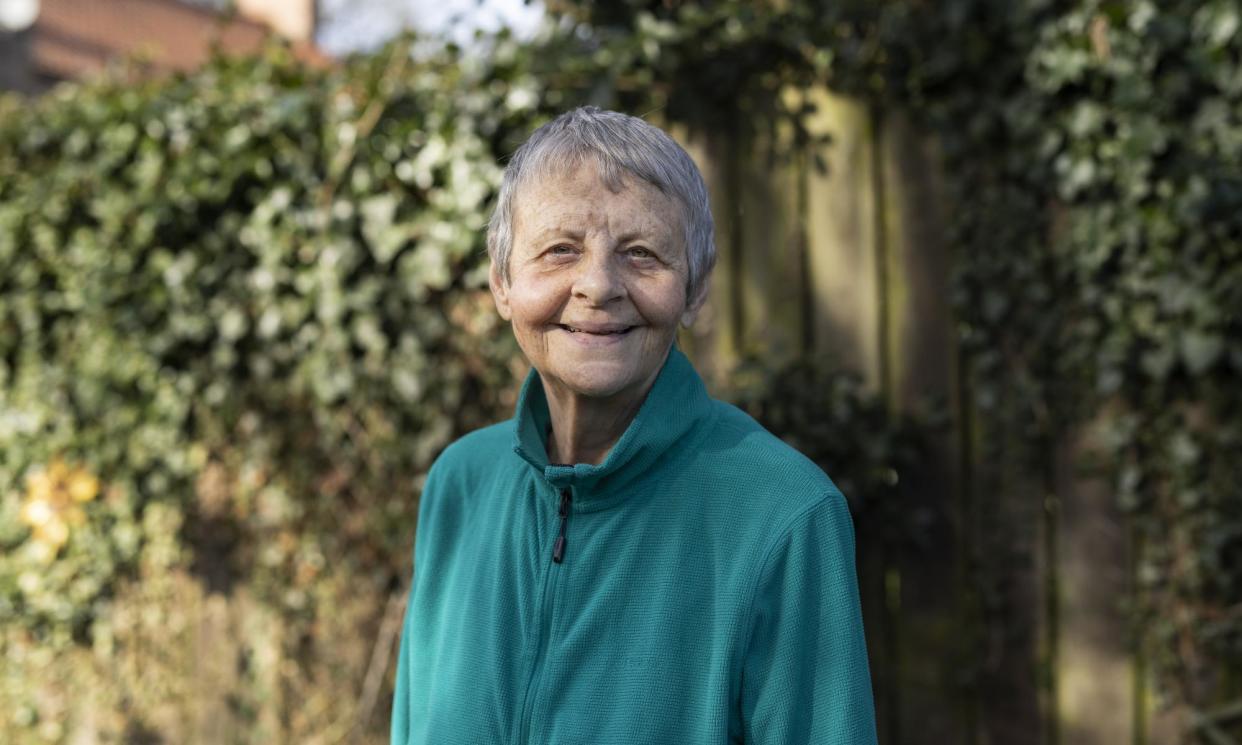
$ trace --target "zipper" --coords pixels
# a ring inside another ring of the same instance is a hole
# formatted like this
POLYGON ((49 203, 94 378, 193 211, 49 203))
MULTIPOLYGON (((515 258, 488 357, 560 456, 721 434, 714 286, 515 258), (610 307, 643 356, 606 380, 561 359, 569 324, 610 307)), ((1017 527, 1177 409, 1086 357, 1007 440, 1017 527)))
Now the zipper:
POLYGON ((553 554, 553 561, 558 564, 563 561, 566 539, 565 535, 571 497, 571 492, 569 488, 564 488, 561 492, 561 498, 559 510, 559 514, 561 519, 560 532, 555 542, 553 554))
MULTIPOLYGON (((519 730, 519 743, 527 743, 534 710, 534 703, 537 699, 545 646, 545 636, 550 635, 553 618, 552 614, 556 583, 556 579, 550 567, 544 573, 542 592, 542 614, 530 679, 523 706, 523 713, 519 730)), ((562 488, 558 515, 560 519, 560 529, 553 548, 552 563, 558 565, 563 562, 566 539, 565 535, 571 499, 571 488, 562 488)))

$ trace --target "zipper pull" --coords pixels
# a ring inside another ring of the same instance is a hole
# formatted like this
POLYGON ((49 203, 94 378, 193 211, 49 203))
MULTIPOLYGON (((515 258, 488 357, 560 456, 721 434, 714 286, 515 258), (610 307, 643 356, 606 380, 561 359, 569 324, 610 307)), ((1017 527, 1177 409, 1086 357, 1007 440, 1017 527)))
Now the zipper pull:
POLYGON ((559 509, 559 513, 561 520, 560 532, 554 545, 553 561, 556 563, 562 563, 566 541, 565 534, 571 496, 571 491, 568 487, 561 491, 561 499, 559 509))

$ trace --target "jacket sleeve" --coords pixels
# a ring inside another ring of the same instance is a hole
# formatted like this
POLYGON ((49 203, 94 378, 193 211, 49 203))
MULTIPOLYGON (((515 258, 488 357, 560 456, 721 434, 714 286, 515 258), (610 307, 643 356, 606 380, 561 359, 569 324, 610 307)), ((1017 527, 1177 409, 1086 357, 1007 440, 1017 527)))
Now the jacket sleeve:
POLYGON ((771 548, 761 567, 750 616, 751 623, 742 666, 741 703, 745 742, 760 745, 874 745, 877 741, 874 709, 855 567, 853 526, 844 497, 835 490, 796 519, 771 548))
POLYGON ((409 629, 412 618, 410 606, 413 595, 413 579, 412 582, 403 623, 395 680, 390 729, 390 744, 395 745, 403 745, 408 742, 410 730, 410 693, 408 689, 408 682, 410 662, 410 638, 409 629))
POLYGON ((409 740, 413 724, 411 720, 413 695, 409 685, 412 657, 411 630, 414 620, 412 611, 418 587, 418 575, 421 558, 425 553, 429 534, 433 531, 434 520, 432 515, 440 485, 439 459, 429 471, 420 496, 411 577, 403 622, 396 669, 390 728, 390 745, 405 745, 409 740))

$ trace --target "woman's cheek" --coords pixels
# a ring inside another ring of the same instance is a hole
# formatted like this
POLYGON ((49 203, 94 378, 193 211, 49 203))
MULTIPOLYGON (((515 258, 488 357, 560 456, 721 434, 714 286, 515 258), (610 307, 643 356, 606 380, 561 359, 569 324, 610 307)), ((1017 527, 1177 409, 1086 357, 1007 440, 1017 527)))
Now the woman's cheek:
POLYGON ((684 296, 684 291, 680 290, 680 279, 656 291, 643 294, 641 298, 635 298, 636 304, 643 313, 649 323, 662 327, 675 326, 678 322, 685 303, 684 296))
POLYGON ((555 283, 541 282, 537 283, 525 283, 514 288, 518 291, 511 294, 515 316, 520 316, 527 325, 536 325, 556 322, 561 304, 559 298, 563 291, 555 283))

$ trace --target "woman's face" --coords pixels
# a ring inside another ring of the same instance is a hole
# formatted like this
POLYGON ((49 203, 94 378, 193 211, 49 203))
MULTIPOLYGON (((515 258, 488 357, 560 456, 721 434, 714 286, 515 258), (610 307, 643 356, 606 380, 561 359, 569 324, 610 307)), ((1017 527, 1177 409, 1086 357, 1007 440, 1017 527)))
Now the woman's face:
POLYGON ((516 196, 513 214, 513 245, 509 260, 510 281, 506 286, 496 265, 491 267, 490 284, 500 315, 510 321, 520 347, 548 386, 585 397, 604 398, 644 394, 654 380, 673 341, 679 321, 689 325, 702 302, 704 293, 688 308, 685 293, 688 271, 679 206, 656 188, 628 175, 620 192, 611 192, 599 178, 596 165, 588 160, 571 173, 548 176, 525 186, 516 196))

